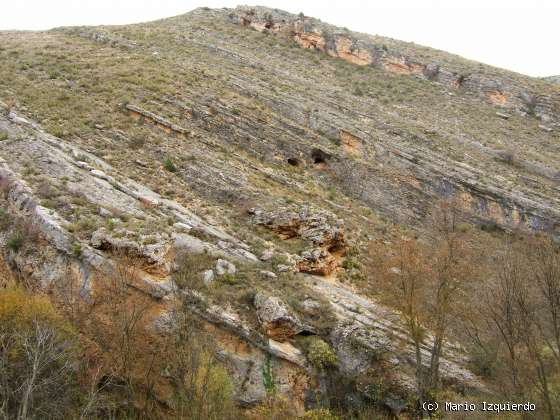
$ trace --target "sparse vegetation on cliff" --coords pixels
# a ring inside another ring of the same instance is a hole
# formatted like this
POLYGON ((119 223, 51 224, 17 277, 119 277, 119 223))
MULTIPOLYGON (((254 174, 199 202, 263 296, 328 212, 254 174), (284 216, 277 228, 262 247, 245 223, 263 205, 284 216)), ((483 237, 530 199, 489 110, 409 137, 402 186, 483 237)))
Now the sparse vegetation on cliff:
POLYGON ((358 34, 305 17, 270 9, 241 7, 236 9, 202 9, 161 21, 125 26, 60 28, 44 32, 0 32, 0 322, 0 379, 0 415, 7 418, 168 419, 350 419, 417 418, 425 415, 421 401, 493 401, 526 399, 539 402, 537 411, 524 417, 535 419, 559 416, 558 270, 559 232, 558 86, 406 43, 358 34), (29 355, 38 337, 44 341, 49 367, 30 388, 29 355))

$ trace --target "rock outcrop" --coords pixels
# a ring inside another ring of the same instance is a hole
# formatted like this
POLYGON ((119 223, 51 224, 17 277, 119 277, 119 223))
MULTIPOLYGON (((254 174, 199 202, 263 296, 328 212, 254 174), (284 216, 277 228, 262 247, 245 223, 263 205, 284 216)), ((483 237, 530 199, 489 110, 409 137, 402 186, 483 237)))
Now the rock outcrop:
POLYGON ((328 275, 337 269, 339 262, 339 257, 343 255, 346 248, 343 221, 337 218, 331 213, 324 211, 318 211, 308 207, 299 208, 280 208, 270 212, 259 209, 249 209, 255 223, 267 227, 284 239, 299 238, 313 246, 301 252, 300 257, 296 264, 297 271, 311 274, 328 275))
MULTIPOLYGON (((233 375, 239 401, 247 407, 267 398, 261 376, 268 354, 275 356, 275 374, 280 392, 290 397, 299 411, 314 404, 315 395, 322 393, 313 370, 295 339, 299 335, 315 335, 318 331, 311 325, 324 309, 316 299, 308 298, 302 302, 299 315, 278 297, 264 292, 257 293, 253 300, 255 316, 261 326, 256 330, 246 315, 229 303, 213 304, 200 292, 179 290, 172 277, 177 255, 207 253, 215 257, 217 274, 235 276, 237 269, 230 260, 245 264, 263 264, 243 242, 197 216, 179 204, 122 175, 106 162, 60 139, 45 133, 39 126, 14 114, 9 119, 0 115, 0 127, 9 132, 9 139, 0 144, 0 185, 2 189, 2 207, 17 223, 0 233, 0 243, 11 266, 47 290, 67 283, 69 274, 74 273, 84 299, 94 298, 98 276, 112 276, 120 257, 126 257, 136 261, 137 272, 127 285, 150 296, 162 311, 153 321, 153 330, 164 335, 172 330, 171 306, 177 293, 188 293, 205 304, 192 306, 192 311, 207 323, 219 346, 216 350, 233 375), (32 244, 41 244, 19 253, 7 252, 6 243, 21 223, 31 224, 37 232, 32 244), (49 185, 58 192, 49 199, 50 209, 39 204, 45 178, 32 176, 23 180, 24 156, 34 160, 42 174, 48 175, 49 185), (168 220, 165 227, 150 231, 139 222, 145 220, 152 224, 161 218, 168 220), (82 225, 71 216, 95 208, 87 216, 96 222, 82 225), (203 231, 205 240, 184 233, 185 229, 203 231), (146 206, 141 197, 147 197, 158 205, 146 206), (74 211, 66 211, 64 203, 72 203, 74 211), (89 228, 89 224, 109 227, 89 228), (71 199, 79 191, 80 199, 71 199)), ((337 321, 328 339, 340 361, 339 374, 351 381, 357 370, 370 368, 375 361, 366 355, 389 347, 398 355, 399 363, 410 363, 410 349, 400 353, 405 340, 402 334, 392 342, 399 327, 394 314, 356 295, 349 289, 325 282, 319 277, 307 277, 310 290, 315 290, 318 298, 333 302, 337 321), (355 354, 356 342, 363 349, 355 354)), ((297 237, 331 255, 343 251, 346 245, 342 222, 329 212, 305 207, 268 212, 253 210, 255 223, 266 225, 284 237, 297 237)), ((465 386, 476 388, 483 387, 465 368, 458 349, 453 349, 454 354, 442 361, 443 374, 459 381, 465 386)), ((299 263, 300 271, 327 273, 328 256, 319 254, 321 269, 310 269, 304 252, 299 263)), ((207 289, 213 287, 214 278, 213 269, 200 274, 207 289)), ((412 380, 405 370, 401 371, 402 392, 406 393, 412 380)), ((352 392, 365 398, 362 391, 353 387, 352 392)))
POLYGON ((303 330, 301 323, 294 314, 291 313, 287 307, 278 297, 272 296, 268 296, 262 293, 257 293, 254 299, 254 303, 259 320, 268 337, 281 342, 286 341, 292 338, 303 330))
POLYGON ((413 76, 440 83, 449 87, 459 89, 467 94, 475 95, 482 100, 499 107, 513 109, 524 114, 533 113, 544 121, 560 122, 560 95, 540 95, 515 81, 502 76, 494 75, 490 77, 485 74, 474 72, 467 74, 460 73, 433 62, 424 62, 395 50, 390 50, 384 45, 379 45, 372 37, 355 33, 323 23, 315 19, 301 15, 294 15, 280 11, 261 7, 239 6, 229 15, 232 21, 245 27, 290 38, 302 48, 317 50, 330 55, 360 66, 372 66, 394 73, 413 76))
POLYGON ((549 77, 544 77, 543 79, 550 82, 555 83, 560 83, 560 76, 547 76, 549 77))

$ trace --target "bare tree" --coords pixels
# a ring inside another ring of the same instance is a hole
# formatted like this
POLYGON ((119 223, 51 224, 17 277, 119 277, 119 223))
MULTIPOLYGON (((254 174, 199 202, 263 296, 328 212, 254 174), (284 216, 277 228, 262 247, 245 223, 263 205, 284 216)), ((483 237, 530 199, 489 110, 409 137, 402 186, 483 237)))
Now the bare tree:
POLYGON ((455 202, 442 202, 435 205, 431 211, 427 224, 428 230, 424 241, 404 238, 397 242, 382 263, 382 272, 387 280, 384 284, 390 296, 392 305, 396 304, 402 315, 409 337, 414 344, 416 365, 417 395, 421 405, 428 394, 439 387, 440 361, 451 323, 461 314, 462 307, 461 303, 467 282, 472 282, 475 276, 465 239, 465 232, 460 228, 461 212, 455 202), (429 360, 424 360, 423 350, 427 345, 429 349, 429 360))
POLYGON ((426 308, 424 296, 429 277, 429 267, 426 263, 423 246, 414 240, 402 240, 395 246, 396 254, 384 261, 387 265, 384 271, 390 273, 389 278, 388 288, 393 299, 397 303, 402 315, 408 333, 414 345, 416 368, 416 391, 420 406, 422 406, 427 392, 427 384, 422 353, 422 346, 426 336, 425 324, 426 320, 426 308))
POLYGON ((64 333, 54 324, 37 319, 27 326, 21 325, 16 328, 10 328, 5 325, 1 326, 0 339, 0 416, 5 419, 35 419, 64 418, 71 409, 76 392, 75 376, 77 369, 77 363, 71 342, 64 337, 64 333))
POLYGON ((486 304, 488 317, 506 350, 504 356, 509 373, 511 387, 515 396, 526 397, 535 391, 543 402, 544 412, 549 419, 555 419, 559 407, 553 383, 560 371, 558 342, 557 337, 560 287, 558 247, 548 239, 525 237, 508 244, 505 250, 497 260, 497 270, 495 283, 488 293, 486 304))
POLYGON ((459 204, 456 200, 438 202, 432 209, 429 220, 430 231, 433 235, 433 246, 429 247, 427 256, 430 261, 431 271, 431 277, 428 286, 432 291, 427 302, 429 309, 429 325, 434 337, 431 347, 431 352, 429 372, 429 388, 435 388, 439 387, 439 375, 440 359, 443 351, 444 341, 447 335, 449 326, 453 318, 460 315, 461 302, 467 282, 471 283, 475 280, 476 274, 466 242, 465 233, 461 228, 460 222, 463 217, 459 204))
POLYGON ((195 313, 195 308, 201 304, 200 297, 192 292, 192 288, 200 282, 200 272, 196 271, 197 264, 196 257, 191 257, 182 262, 183 269, 178 272, 175 281, 182 286, 175 291, 176 302, 171 313, 170 325, 171 329, 168 339, 167 351, 166 355, 168 363, 166 368, 173 390, 174 416, 178 419, 188 419, 195 418, 203 420, 231 419, 237 416, 233 400, 233 386, 225 369, 216 357, 215 347, 210 336, 205 332, 201 320, 195 313))

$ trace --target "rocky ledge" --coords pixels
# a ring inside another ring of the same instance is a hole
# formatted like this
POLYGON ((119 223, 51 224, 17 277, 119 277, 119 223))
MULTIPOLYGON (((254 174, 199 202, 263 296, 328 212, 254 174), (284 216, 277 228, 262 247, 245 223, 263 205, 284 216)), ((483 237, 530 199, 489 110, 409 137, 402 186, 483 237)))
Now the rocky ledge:
POLYGON ((501 108, 511 109, 525 115, 534 115, 547 123, 560 123, 560 94, 543 95, 533 91, 530 87, 524 86, 509 78, 474 72, 467 74, 461 73, 434 62, 422 62, 415 58, 378 44, 369 36, 356 33, 324 23, 316 19, 301 15, 293 15, 279 10, 262 7, 239 6, 230 13, 230 20, 242 26, 252 28, 256 30, 290 38, 303 48, 317 50, 360 66, 373 66, 390 72, 418 77, 448 86, 470 95, 474 95, 484 101, 501 108))

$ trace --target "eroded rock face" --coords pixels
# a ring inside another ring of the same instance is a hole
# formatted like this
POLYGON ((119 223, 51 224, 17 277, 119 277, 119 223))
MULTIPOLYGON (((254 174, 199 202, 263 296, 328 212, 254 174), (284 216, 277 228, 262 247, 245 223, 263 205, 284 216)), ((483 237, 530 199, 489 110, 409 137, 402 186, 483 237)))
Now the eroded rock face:
MULTIPOLYGON (((0 184, 2 188, 3 205, 10 214, 37 226, 42 246, 34 251, 8 256, 22 274, 34 279, 45 288, 63 281, 70 271, 76 273, 84 298, 93 293, 92 283, 96 273, 111 274, 114 267, 115 251, 119 250, 149 262, 149 266, 165 267, 171 253, 184 252, 196 254, 206 252, 229 259, 258 264, 258 260, 243 243, 215 226, 210 225, 178 204, 163 198, 147 188, 122 177, 104 161, 91 159, 99 169, 94 173, 91 164, 81 164, 84 152, 39 131, 33 131, 35 136, 2 147, 0 151, 3 158, 22 150, 34 157, 53 182, 63 176, 71 178, 65 185, 69 188, 90 189, 83 200, 105 208, 154 221, 153 211, 160 217, 174 217, 168 225, 172 232, 165 235, 161 232, 151 238, 154 243, 141 243, 140 238, 119 227, 112 229, 98 228, 85 238, 69 233, 67 216, 39 205, 33 178, 29 185, 22 179, 15 159, 0 161, 0 184), (182 233, 190 227, 203 230, 207 236, 205 240, 182 233), (148 208, 140 203, 138 197, 151 196, 161 204, 148 208), (103 199, 111 199, 112 206, 103 199)), ((191 309, 208 323, 219 345, 218 351, 225 361, 234 379, 238 398, 243 404, 252 405, 267 397, 262 382, 262 369, 268 354, 275 356, 274 364, 280 392, 292 399, 300 413, 308 402, 308 396, 320 391, 314 383, 312 370, 294 337, 301 333, 316 334, 308 324, 321 308, 319 301, 308 297, 302 304, 302 315, 296 315, 280 298, 260 292, 254 298, 256 315, 264 334, 227 303, 195 306, 191 309)), ((318 277, 309 277, 309 285, 318 295, 332 302, 337 321, 328 339, 338 357, 340 374, 349 379, 359 371, 368 371, 376 362, 371 355, 388 349, 395 354, 391 364, 402 376, 403 389, 413 381, 406 368, 401 371, 400 366, 410 364, 412 350, 406 340, 396 314, 356 295, 349 289, 318 277)), ((297 236, 311 244, 310 255, 302 253, 302 261, 316 261, 322 267, 328 259, 345 248, 343 224, 331 213, 308 207, 284 207, 272 212, 253 210, 255 222, 266 225, 285 237, 297 236)), ((145 293, 162 305, 172 302, 178 291, 167 270, 151 271, 141 266, 134 281, 130 286, 145 293)), ((443 376, 457 379, 468 387, 481 387, 476 378, 466 370, 459 350, 450 347, 441 363, 443 376)), ((167 311, 154 321, 153 329, 160 334, 172 331, 172 319, 167 311)), ((9 232, 1 232, 0 239, 4 251, 9 232)), ((227 273, 233 266, 224 259, 220 266, 227 273)), ((196 291, 198 298, 204 300, 204 296, 196 291)), ((318 267, 307 266, 310 272, 318 267)), ((17 125, 9 128, 18 131, 17 125)))
POLYGON ((114 234, 110 234, 106 228, 101 228, 92 233, 90 244, 97 249, 108 250, 114 253, 119 253, 123 256, 127 256, 141 259, 145 261, 144 269, 148 272, 154 274, 167 275, 171 272, 172 252, 172 243, 169 237, 164 237, 156 235, 144 239, 152 241, 154 243, 143 244, 142 238, 135 240, 127 238, 127 234, 131 236, 134 232, 117 230, 114 234))
POLYGON ((312 274, 329 275, 338 268, 338 257, 344 254, 346 246, 344 235, 344 224, 342 220, 336 218, 333 214, 323 210, 319 211, 306 206, 299 208, 283 207, 271 212, 259 209, 250 209, 255 224, 263 225, 279 235, 283 240, 296 237, 308 242, 312 245, 310 249, 303 251, 296 265, 298 271, 312 274))
MULTIPOLYGON (((84 149, 42 132, 34 123, 12 112, 0 118, 0 129, 8 128, 10 139, 0 142, 0 185, 6 185, 8 211, 39 226, 41 243, 39 252, 9 255, 16 268, 45 288, 62 280, 70 270, 78 275, 84 297, 91 293, 96 273, 109 273, 119 249, 143 260, 138 277, 131 286, 154 298, 159 306, 172 302, 177 289, 170 277, 173 254, 207 254, 245 264, 262 264, 230 229, 198 216, 176 200, 168 199, 117 170, 107 162, 84 149), (33 168, 63 189, 63 198, 79 193, 79 204, 64 213, 41 205, 35 178, 25 179, 21 156, 32 158, 33 168), (73 219, 71 210, 91 210, 97 224, 92 232, 69 231, 79 220, 73 219), (115 229, 98 229, 117 219, 115 229), (143 229, 153 230, 148 236, 143 229)), ((186 116, 175 128, 190 127, 201 145, 216 133, 258 157, 243 164, 289 188, 302 190, 302 183, 261 162, 284 162, 290 157, 299 172, 312 167, 305 177, 319 176, 313 180, 322 188, 337 184, 342 194, 359 198, 360 202, 399 217, 404 214, 414 221, 422 200, 429 202, 435 195, 460 195, 464 207, 504 224, 552 227, 559 213, 547 198, 499 189, 500 181, 477 182, 478 168, 445 160, 445 155, 417 146, 430 140, 426 137, 413 137, 409 132, 373 119, 363 110, 344 109, 339 101, 328 104, 329 96, 317 96, 309 110, 298 95, 287 97, 257 85, 262 82, 234 72, 236 85, 246 97, 259 98, 282 117, 259 124, 251 116, 229 112, 227 104, 209 100, 193 90, 181 100, 165 96, 173 108, 162 106, 157 115, 141 108, 126 111, 132 118, 144 119, 160 129, 153 131, 164 140, 184 140, 171 130, 177 114, 186 116), (390 135, 390 139, 373 139, 372 126, 359 123, 368 120, 390 135), (328 140, 308 130, 326 133, 328 140), (332 139, 342 141, 338 150, 332 139)), ((250 316, 226 302, 192 309, 214 329, 220 352, 233 375, 239 400, 249 406, 267 397, 262 382, 262 368, 267 356, 272 354, 280 391, 302 409, 314 375, 294 336, 317 333, 307 326, 324 308, 324 299, 333 305, 337 322, 324 338, 337 354, 339 374, 351 383, 359 373, 373 372, 379 354, 389 355, 387 363, 404 390, 413 388, 411 347, 396 314, 338 284, 334 278, 327 278, 307 277, 312 292, 302 303, 297 315, 281 299, 264 294, 259 299, 261 330, 250 307, 250 316)), ((295 271, 324 275, 335 274, 346 244, 343 225, 333 214, 316 208, 283 205, 274 211, 253 210, 255 222, 268 227, 284 238, 298 238, 309 245, 298 258, 276 267, 276 273, 295 271)), ((303 19, 298 33, 284 35, 298 37, 303 47, 324 50, 359 65, 366 65, 380 54, 385 59, 370 65, 387 66, 387 70, 429 78, 442 83, 460 85, 457 75, 435 66, 422 66, 401 56, 390 56, 352 40, 348 34, 325 34, 303 19)), ((228 167, 235 159, 224 159, 211 148, 206 159, 183 168, 191 188, 203 191, 202 197, 222 199, 226 192, 234 197, 252 190, 245 167, 228 167)), ((461 350, 449 344, 441 368, 446 381, 456 380, 468 387, 480 388, 480 382, 468 371, 461 350)), ((267 287, 284 279, 267 270, 260 272, 256 285, 267 287)), ((281 22, 264 22, 261 26, 248 19, 245 24, 280 34, 287 27, 281 22)), ((210 289, 221 279, 212 280, 214 270, 196 272, 210 289)), ((169 319, 163 313, 154 326, 156 331, 169 331, 169 319)), ((504 101, 499 92, 502 87, 490 84, 487 93, 498 102, 504 101)), ((535 99, 535 107, 548 114, 555 104, 535 99)), ((128 142, 127 133, 112 132, 117 142, 128 142)), ((141 171, 153 164, 146 155, 140 161, 141 171)), ((261 255, 264 262, 272 260, 273 252, 261 255)), ((236 56, 242 63, 260 66, 243 57, 236 56)), ((221 263, 224 274, 232 271, 228 264, 221 263)), ((0 234, 4 252, 7 234, 0 234)), ((297 80, 297 72, 291 72, 289 81, 297 80)), ((233 54, 220 46, 219 54, 233 54)), ((138 159, 125 161, 132 166, 138 159)))
POLYGON ((261 31, 289 37, 303 48, 317 50, 360 66, 369 65, 394 73, 419 77, 438 82, 453 88, 459 88, 470 94, 475 94, 482 100, 498 107, 514 109, 523 113, 532 112, 544 121, 560 121, 560 98, 553 96, 537 96, 527 87, 521 86, 514 81, 498 76, 491 78, 483 74, 475 73, 465 75, 443 68, 437 63, 422 63, 396 51, 390 51, 386 47, 375 44, 371 38, 332 26, 302 15, 297 16, 281 11, 260 7, 239 6, 230 15, 230 19, 236 23, 261 31))
POLYGON ((254 299, 254 303, 259 321, 268 336, 276 341, 282 342, 292 338, 303 330, 301 322, 278 297, 273 296, 269 296, 263 293, 257 293, 254 299))

